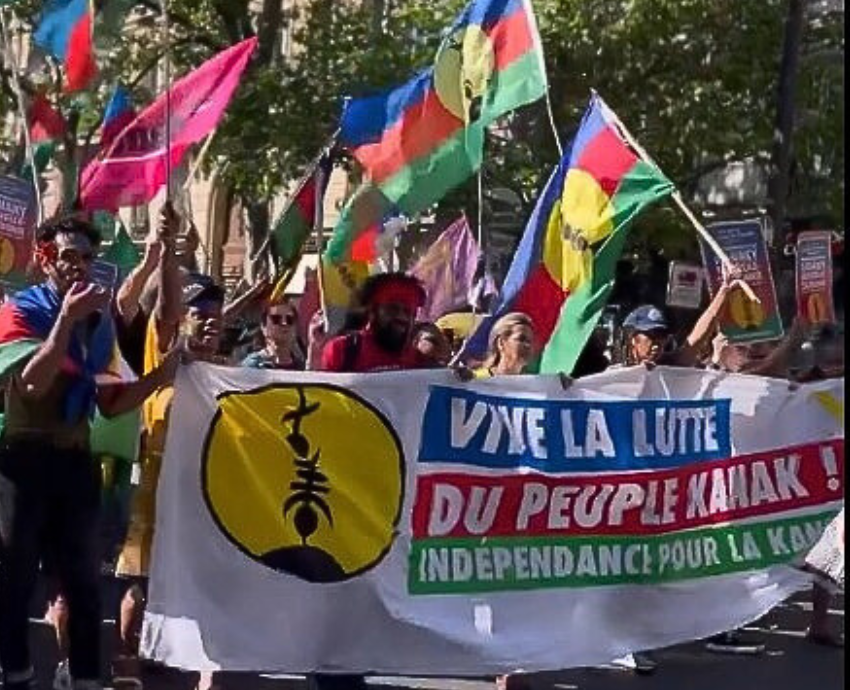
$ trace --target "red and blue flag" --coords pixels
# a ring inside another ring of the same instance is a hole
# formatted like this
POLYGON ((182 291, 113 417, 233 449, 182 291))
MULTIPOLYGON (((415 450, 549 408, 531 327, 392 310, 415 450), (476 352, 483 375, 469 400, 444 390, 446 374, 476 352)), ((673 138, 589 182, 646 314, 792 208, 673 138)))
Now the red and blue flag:
POLYGON ((66 78, 65 90, 69 92, 79 91, 87 87, 97 73, 93 42, 93 8, 90 0, 50 0, 42 13, 40 22, 34 34, 35 43, 61 61, 65 70, 66 78))
POLYGON ((115 89, 106 108, 101 129, 101 149, 106 150, 121 132, 125 128, 132 123, 136 116, 132 103, 131 96, 127 89, 119 84, 115 89))

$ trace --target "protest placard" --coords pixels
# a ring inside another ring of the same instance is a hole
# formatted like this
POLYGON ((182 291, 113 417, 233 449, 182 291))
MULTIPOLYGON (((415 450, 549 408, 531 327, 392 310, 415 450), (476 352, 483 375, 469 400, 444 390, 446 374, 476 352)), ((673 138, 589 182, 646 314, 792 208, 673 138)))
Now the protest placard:
POLYGON ((691 263, 678 261, 670 262, 666 302, 667 306, 689 309, 698 309, 701 303, 704 280, 704 273, 701 267, 691 263))
POLYGON ((35 198, 31 184, 21 179, 9 176, 0 176, 0 284, 14 288, 20 288, 26 283, 26 272, 31 256, 35 229, 36 215, 35 198))
MULTIPOLYGON (((758 298, 758 302, 750 300, 742 290, 736 290, 730 297, 720 314, 720 329, 733 343, 748 343, 778 339, 782 337, 783 331, 769 257, 764 236, 764 222, 760 219, 713 223, 706 228, 724 251, 758 298)), ((701 249, 710 291, 713 296, 721 284, 723 276, 721 262, 708 245, 701 241, 701 249)))
POLYGON ((827 231, 807 231, 799 234, 796 246, 796 280, 797 314, 805 324, 831 323, 835 322, 835 315, 832 290, 832 282, 831 233, 827 231))

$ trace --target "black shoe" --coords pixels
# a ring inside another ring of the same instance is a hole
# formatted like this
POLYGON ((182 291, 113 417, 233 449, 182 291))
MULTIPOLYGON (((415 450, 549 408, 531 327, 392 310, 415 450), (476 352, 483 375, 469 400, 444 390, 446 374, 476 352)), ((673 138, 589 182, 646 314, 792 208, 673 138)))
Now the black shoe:
POLYGON ((707 650, 716 653, 746 655, 759 655, 765 651, 765 644, 747 639, 741 635, 738 631, 731 631, 710 637, 705 645, 707 650))

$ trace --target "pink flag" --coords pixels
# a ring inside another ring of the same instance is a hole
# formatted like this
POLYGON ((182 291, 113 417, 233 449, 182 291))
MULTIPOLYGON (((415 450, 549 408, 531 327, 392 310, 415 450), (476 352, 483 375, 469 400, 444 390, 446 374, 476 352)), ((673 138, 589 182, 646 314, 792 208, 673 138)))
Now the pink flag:
POLYGON ((419 313, 419 319, 433 322, 446 313, 467 305, 471 289, 475 280, 480 251, 464 215, 459 218, 442 233, 410 271, 411 275, 419 279, 426 291, 427 296, 426 303, 419 313))
POLYGON ((166 129, 167 95, 163 94, 139 115, 116 139, 111 147, 86 167, 81 178, 80 199, 85 209, 114 211, 119 207, 145 204, 151 200, 166 181, 166 154, 170 159, 172 168, 178 166, 189 147, 211 132, 218 124, 230 100, 257 42, 257 38, 251 38, 223 51, 175 83, 170 90, 170 145, 166 150, 166 129))

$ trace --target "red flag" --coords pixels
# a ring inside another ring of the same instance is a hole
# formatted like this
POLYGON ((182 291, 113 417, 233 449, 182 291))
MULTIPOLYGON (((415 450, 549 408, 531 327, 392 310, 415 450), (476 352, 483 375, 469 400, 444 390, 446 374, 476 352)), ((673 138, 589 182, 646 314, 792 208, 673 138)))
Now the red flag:
POLYGON ((171 89, 170 145, 166 147, 166 119, 168 95, 164 94, 142 112, 116 139, 110 148, 87 166, 82 175, 80 199, 84 208, 92 210, 102 209, 113 211, 122 206, 142 205, 150 201, 166 181, 166 154, 173 168, 178 166, 189 147, 210 133, 218 124, 239 82, 240 78, 257 43, 257 38, 251 38, 223 51, 174 84, 171 89))
POLYGON ((38 94, 34 98, 30 106, 28 115, 30 130, 30 138, 33 144, 63 137, 66 129, 66 124, 61 114, 54 109, 44 95, 38 94))

